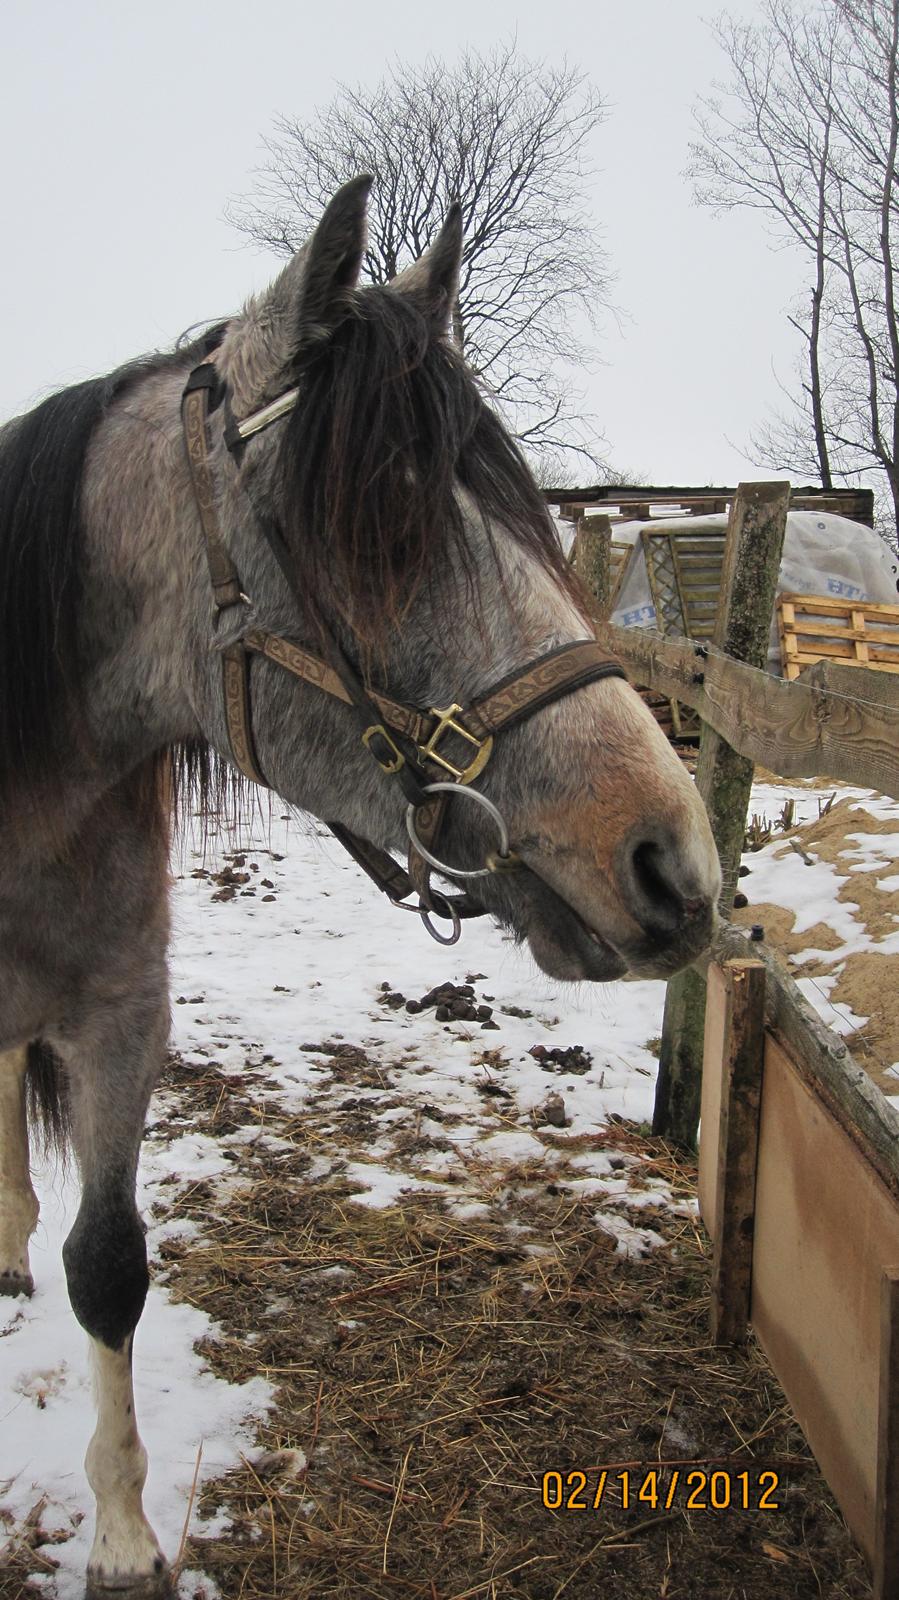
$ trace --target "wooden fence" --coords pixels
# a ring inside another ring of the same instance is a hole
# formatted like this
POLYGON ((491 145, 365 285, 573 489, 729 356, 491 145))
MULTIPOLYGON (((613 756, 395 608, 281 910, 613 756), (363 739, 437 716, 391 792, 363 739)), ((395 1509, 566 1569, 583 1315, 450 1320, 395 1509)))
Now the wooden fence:
POLYGON ((700 1150, 700 1210, 713 1242, 713 1335, 718 1343, 740 1342, 752 1326, 855 1537, 873 1565, 875 1600, 894 1600, 899 1593, 899 1116, 838 1039, 820 1023, 776 958, 767 952, 751 960, 752 947, 734 929, 725 929, 708 975, 700 1150))
MULTIPOLYGON (((873 1566, 875 1600, 899 1600, 899 1114, 840 1040, 820 1022, 777 957, 727 923, 719 934, 707 978, 701 1085, 700 1210, 713 1242, 713 1336, 719 1343, 740 1342, 752 1326, 853 1533, 873 1566)), ((730 750, 785 777, 825 776, 869 787, 899 800, 899 676, 832 661, 820 662, 791 683, 735 660, 714 646, 599 622, 597 637, 621 659, 631 680, 690 706, 730 750)))
POLYGON ((899 800, 899 684, 894 676, 824 661, 807 670, 802 679, 791 683, 740 663, 711 646, 670 638, 652 631, 597 623, 597 636, 621 661, 630 679, 690 706, 739 753, 783 777, 826 776, 874 789, 899 800))

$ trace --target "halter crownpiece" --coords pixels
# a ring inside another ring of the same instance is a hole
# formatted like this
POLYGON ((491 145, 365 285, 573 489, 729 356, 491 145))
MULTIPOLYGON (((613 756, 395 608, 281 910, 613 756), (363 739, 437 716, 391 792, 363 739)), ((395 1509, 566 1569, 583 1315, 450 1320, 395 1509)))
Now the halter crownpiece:
MULTIPOLYGON (((431 888, 431 867, 448 877, 467 880, 518 867, 501 813, 488 798, 469 786, 487 766, 497 733, 518 724, 563 696, 606 676, 625 676, 621 664, 588 639, 557 647, 504 679, 467 709, 458 703, 425 711, 397 702, 378 689, 362 682, 326 626, 321 628, 327 654, 324 658, 296 642, 249 625, 241 636, 220 648, 226 725, 232 757, 243 776, 268 788, 253 742, 249 663, 256 653, 305 681, 352 706, 360 724, 360 740, 383 772, 397 780, 407 800, 406 823, 411 842, 406 871, 388 853, 335 822, 330 831, 398 908, 418 912, 430 934, 441 944, 454 944, 461 935, 461 919, 486 913, 464 893, 448 896, 431 888), (489 813, 499 832, 499 846, 478 869, 453 868, 434 853, 451 795, 464 796, 489 813), (443 935, 431 924, 431 915, 443 916, 452 923, 452 934, 443 935), (404 904, 411 893, 418 893, 418 905, 404 904)), ((227 418, 224 436, 229 451, 239 458, 246 440, 288 414, 298 401, 295 387, 241 421, 232 418, 226 388, 210 361, 193 369, 182 395, 182 419, 186 452, 203 532, 215 614, 248 600, 221 532, 209 452, 207 416, 223 402, 227 418)), ((275 521, 254 506, 260 528, 299 607, 302 603, 289 550, 275 521)))

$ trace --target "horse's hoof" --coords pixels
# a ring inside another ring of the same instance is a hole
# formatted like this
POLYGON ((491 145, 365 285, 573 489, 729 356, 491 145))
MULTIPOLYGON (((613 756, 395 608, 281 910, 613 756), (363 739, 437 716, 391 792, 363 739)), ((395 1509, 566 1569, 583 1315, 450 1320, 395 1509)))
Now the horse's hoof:
POLYGON ((84 1600, 176 1600, 176 1592, 169 1567, 164 1564, 160 1571, 132 1582, 120 1581, 103 1582, 88 1575, 84 1600))
POLYGON ((25 1274, 14 1271, 0 1272, 0 1295, 7 1296, 23 1295, 30 1298, 34 1290, 34 1282, 30 1272, 25 1274))

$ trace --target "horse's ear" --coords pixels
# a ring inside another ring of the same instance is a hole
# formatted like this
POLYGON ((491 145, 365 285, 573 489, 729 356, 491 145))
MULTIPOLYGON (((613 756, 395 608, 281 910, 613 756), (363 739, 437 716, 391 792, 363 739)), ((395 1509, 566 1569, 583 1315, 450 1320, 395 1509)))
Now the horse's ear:
POLYGON ((370 175, 360 175, 342 186, 329 203, 304 252, 303 271, 294 332, 295 347, 292 354, 296 355, 329 336, 345 307, 345 293, 357 284, 366 245, 366 203, 373 179, 370 175))
POLYGON ((447 331, 453 316, 458 295, 462 257, 463 235, 463 221, 461 204, 452 202, 437 238, 420 259, 392 280, 392 287, 415 298, 419 304, 442 334, 447 331))
POLYGON ((313 235, 293 256, 267 291, 248 305, 224 343, 219 363, 233 389, 238 408, 245 412, 258 405, 288 379, 298 356, 328 336, 343 314, 346 294, 356 284, 364 252, 366 236, 366 202, 372 179, 366 175, 355 178, 338 190, 327 206, 313 235))

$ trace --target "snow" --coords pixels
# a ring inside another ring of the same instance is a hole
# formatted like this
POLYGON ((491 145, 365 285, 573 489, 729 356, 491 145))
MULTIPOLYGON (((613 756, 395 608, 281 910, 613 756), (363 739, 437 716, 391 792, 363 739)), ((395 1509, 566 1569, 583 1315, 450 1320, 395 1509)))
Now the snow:
MULTIPOLYGON (((477 1219, 486 1209, 467 1176, 488 1168, 512 1169, 525 1185, 531 1163, 552 1171, 560 1140, 605 1129, 613 1115, 644 1123, 651 1118, 657 1062, 648 1044, 660 1034, 665 985, 636 979, 602 987, 563 985, 538 973, 529 955, 487 921, 465 924, 461 943, 449 951, 430 941, 416 917, 393 911, 320 825, 258 815, 237 834, 224 833, 209 846, 188 835, 173 863, 172 1045, 184 1062, 184 1087, 161 1096, 168 1117, 184 1117, 183 1132, 169 1139, 153 1134, 154 1102, 142 1162, 139 1197, 152 1258, 167 1238, 189 1238, 199 1225, 170 1215, 178 1196, 202 1179, 222 1198, 241 1183, 241 1150, 250 1141, 280 1142, 264 1122, 217 1138, 190 1119, 190 1073, 212 1063, 225 1075, 253 1069, 260 1103, 297 1116, 314 1108, 337 1131, 347 1096, 374 1126, 362 1150, 316 1140, 308 1181, 322 1180, 338 1165, 357 1205, 394 1206, 410 1191, 441 1194, 458 1215, 477 1219), (413 1014, 386 1004, 388 991, 415 999, 445 981, 475 983, 477 1001, 493 1005, 497 1030, 466 1022, 438 1023, 432 1009, 413 1014), (594 1058, 587 1072, 547 1071, 531 1050, 582 1045, 594 1058), (348 1087, 339 1076, 340 1047, 365 1051, 365 1072, 348 1087), (214 875, 237 854, 247 879, 223 900, 214 875), (401 1156, 399 1142, 421 1124, 440 1139, 438 1148, 401 1156), (551 1092, 564 1098, 565 1129, 541 1127, 540 1110, 551 1092)), ((73 1535, 49 1548, 60 1570, 41 1579, 49 1600, 80 1600, 94 1516, 81 1462, 94 1423, 87 1344, 68 1307, 59 1251, 78 1204, 75 1183, 50 1170, 37 1171, 42 1218, 32 1245, 35 1298, 0 1302, 0 1541, 46 1496, 45 1522, 73 1535)), ((217 1331, 205 1313, 170 1300, 158 1284, 152 1288, 134 1345, 138 1421, 150 1459, 145 1508, 167 1554, 178 1550, 200 1447, 200 1483, 253 1450, 255 1425, 265 1415, 272 1393, 262 1378, 236 1387, 212 1375, 195 1347, 217 1331)), ((867 948, 865 931, 835 895, 850 870, 873 869, 899 837, 858 832, 844 872, 820 861, 810 868, 780 838, 750 858, 752 897, 794 908, 803 928, 822 921, 836 930, 847 951, 867 948)), ((596 1226, 615 1238, 617 1254, 636 1257, 659 1245, 661 1236, 627 1217, 630 1207, 675 1204, 665 1183, 645 1174, 639 1157, 583 1147, 568 1156, 564 1183, 596 1206, 596 1226)), ((819 793, 787 784, 758 787, 752 809, 774 817, 786 797, 796 799, 798 819, 815 815, 819 793)), ((835 1025, 827 994, 833 978, 806 981, 808 996, 835 1025)), ((894 816, 896 807, 860 791, 840 791, 877 816, 894 816)), ((217 1594, 201 1574, 183 1574, 182 1593, 217 1594)), ((842 1032, 860 1024, 849 1014, 842 1032)))
MULTIPOLYGON (((442 1191, 441 1175, 459 1176, 460 1162, 516 1164, 554 1159, 534 1131, 532 1117, 551 1091, 564 1095, 568 1134, 593 1133, 614 1113, 641 1121, 651 1117, 655 1059, 645 1044, 660 1031, 664 985, 644 980, 603 987, 561 985, 536 972, 530 957, 492 925, 466 923, 462 942, 449 952, 428 939, 417 917, 394 912, 319 824, 257 817, 238 833, 225 833, 209 845, 188 836, 173 860, 172 1045, 183 1057, 188 1084, 175 1109, 185 1118, 184 1133, 167 1141, 153 1136, 154 1101, 142 1160, 139 1203, 149 1225, 150 1260, 166 1238, 191 1236, 195 1224, 165 1217, 179 1195, 199 1180, 211 1181, 220 1197, 240 1183, 240 1144, 271 1137, 262 1126, 215 1138, 190 1122, 189 1072, 211 1061, 224 1073, 262 1067, 271 1096, 292 1113, 333 1101, 335 1112, 347 1091, 326 1072, 340 1043, 361 1046, 381 1077, 368 1088, 353 1083, 352 1096, 378 1120, 364 1159, 342 1165, 357 1204, 391 1207, 411 1190, 442 1191), (492 994, 499 1031, 436 1022, 433 1010, 413 1015, 384 1007, 382 983, 416 999, 439 982, 463 983, 477 973, 478 1000, 492 994), (450 1147, 426 1154, 422 1176, 393 1163, 392 1141, 419 1115, 450 1147), (587 1075, 548 1074, 529 1052, 533 1045, 581 1045, 595 1055, 587 1075), (222 901, 213 876, 237 851, 250 880, 222 901), (477 1086, 491 1079, 511 1096, 487 1101, 477 1086)), ((92 1501, 81 1463, 94 1424, 88 1345, 68 1307, 59 1249, 77 1210, 77 1186, 50 1170, 34 1174, 43 1213, 32 1248, 34 1299, 0 1301, 0 1538, 8 1536, 45 1494, 44 1526, 58 1525, 73 1536, 48 1548, 60 1570, 40 1580, 53 1600, 80 1600, 93 1523, 92 1501)), ((200 1483, 234 1463, 253 1446, 253 1423, 264 1416, 272 1394, 264 1380, 231 1387, 209 1372, 194 1345, 216 1333, 207 1315, 172 1302, 158 1284, 152 1288, 135 1340, 136 1415, 151 1462, 144 1505, 165 1551, 172 1556, 179 1546, 201 1443, 200 1483)), ((608 1224, 623 1252, 646 1249, 646 1233, 615 1211, 608 1224)), ((463 1217, 483 1215, 483 1205, 457 1181, 446 1199, 463 1217)), ((620 1176, 595 1194, 619 1203, 629 1184, 620 1176)), ((309 1173, 312 1181, 330 1171, 330 1161, 317 1152, 309 1173)), ((181 1593, 195 1592, 199 1578, 184 1573, 181 1593)))
MULTIPOLYGON (((45 1495, 48 1499, 42 1526, 72 1533, 50 1551, 61 1567, 45 1587, 58 1600, 83 1600, 85 1569, 93 1533, 91 1498, 81 1463, 93 1428, 93 1398, 88 1341, 70 1313, 60 1261, 60 1247, 77 1208, 77 1189, 72 1179, 64 1182, 43 1170, 37 1174, 42 1216, 30 1248, 36 1288, 33 1299, 0 1301, 0 1511, 18 1524, 45 1495)), ((199 1448, 202 1443, 201 1480, 238 1463, 240 1452, 253 1446, 252 1419, 263 1413, 270 1400, 269 1386, 259 1378, 243 1386, 230 1386, 212 1375, 193 1347, 212 1330, 210 1319, 191 1306, 171 1302, 160 1288, 152 1287, 135 1339, 136 1403, 142 1437, 151 1459, 144 1508, 166 1550, 177 1550, 186 1514, 199 1448)), ((144 1185, 145 1196, 155 1179, 156 1167, 151 1155, 144 1185)), ((151 1221, 148 1238, 151 1255, 160 1238, 151 1221)))

